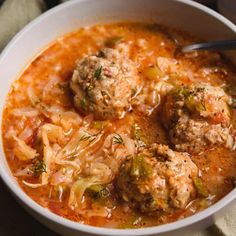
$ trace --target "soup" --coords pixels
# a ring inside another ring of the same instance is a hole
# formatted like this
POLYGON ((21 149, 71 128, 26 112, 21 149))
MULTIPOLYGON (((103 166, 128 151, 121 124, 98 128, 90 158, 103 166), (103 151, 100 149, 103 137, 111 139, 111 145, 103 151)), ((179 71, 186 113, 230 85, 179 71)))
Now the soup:
POLYGON ((194 52, 186 54, 178 53, 178 46, 198 41, 185 33, 154 24, 128 23, 115 24, 86 27, 58 39, 36 57, 13 84, 9 93, 4 110, 2 127, 4 148, 9 165, 20 186, 34 201, 58 215, 80 223, 109 228, 137 228, 158 225, 178 220, 200 211, 215 203, 234 188, 236 175, 235 126, 236 89, 235 85, 236 73, 233 65, 216 52, 194 52))

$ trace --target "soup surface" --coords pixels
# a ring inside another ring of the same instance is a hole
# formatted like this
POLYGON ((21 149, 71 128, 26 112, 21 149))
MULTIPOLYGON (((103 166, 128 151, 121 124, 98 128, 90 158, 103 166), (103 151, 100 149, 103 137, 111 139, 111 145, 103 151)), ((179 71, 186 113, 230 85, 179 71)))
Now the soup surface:
POLYGON ((235 85, 236 73, 233 66, 219 54, 214 52, 195 52, 188 54, 180 54, 177 50, 178 46, 197 41, 187 34, 156 25, 129 23, 102 25, 84 28, 58 39, 36 57, 13 84, 7 99, 3 116, 3 139, 6 156, 12 172, 22 189, 37 203, 55 213, 70 220, 90 225, 113 228, 137 228, 158 225, 178 220, 202 210, 213 204, 234 188, 236 175, 235 126, 236 89, 235 85))

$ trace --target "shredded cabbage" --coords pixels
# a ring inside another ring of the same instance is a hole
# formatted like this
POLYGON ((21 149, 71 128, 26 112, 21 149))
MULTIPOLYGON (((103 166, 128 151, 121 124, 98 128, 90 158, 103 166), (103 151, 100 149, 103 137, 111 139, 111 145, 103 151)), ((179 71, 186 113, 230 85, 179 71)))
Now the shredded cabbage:
POLYGON ((63 131, 61 127, 50 124, 44 124, 42 127, 42 140, 44 148, 43 149, 43 161, 46 167, 46 172, 43 172, 41 175, 41 183, 36 184, 32 184, 25 181, 22 182, 29 187, 33 188, 37 188, 48 184, 48 180, 51 174, 53 165, 55 164, 55 156, 56 154, 53 148, 51 147, 50 142, 55 142, 59 140, 57 139, 63 138, 63 131))
POLYGON ((100 184, 100 182, 98 178, 96 177, 86 177, 88 178, 83 178, 79 179, 75 182, 74 183, 71 188, 70 193, 68 204, 71 209, 73 210, 79 206, 80 205, 81 205, 83 198, 82 200, 85 190, 89 187, 96 184, 100 184))
POLYGON ((19 160, 24 161, 30 160, 35 158, 39 155, 36 150, 32 148, 28 145, 22 140, 18 138, 15 136, 13 136, 13 137, 16 142, 16 144, 13 151, 15 155, 19 160))
POLYGON ((86 153, 88 154, 91 150, 100 140, 103 134, 103 132, 95 133, 96 134, 88 133, 87 129, 81 128, 72 136, 72 137, 70 141, 67 144, 59 153, 56 157, 56 163, 59 164, 65 163, 65 161, 73 163, 72 165, 73 165, 77 162, 78 164, 80 158, 86 153))

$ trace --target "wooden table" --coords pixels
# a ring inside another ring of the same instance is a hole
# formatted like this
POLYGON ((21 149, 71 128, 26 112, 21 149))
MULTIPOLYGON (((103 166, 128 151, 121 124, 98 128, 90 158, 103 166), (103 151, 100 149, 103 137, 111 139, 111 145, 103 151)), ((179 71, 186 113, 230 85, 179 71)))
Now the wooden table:
POLYGON ((22 208, 11 194, 4 184, 0 178, 0 235, 3 236, 60 236, 48 229, 38 222, 22 208))

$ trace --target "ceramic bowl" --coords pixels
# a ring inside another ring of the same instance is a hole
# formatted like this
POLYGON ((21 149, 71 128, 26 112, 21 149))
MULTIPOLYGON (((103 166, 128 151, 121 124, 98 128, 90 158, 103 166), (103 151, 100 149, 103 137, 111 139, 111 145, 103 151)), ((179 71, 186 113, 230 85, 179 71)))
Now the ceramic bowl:
MULTIPOLYGON (((53 9, 46 12, 31 23, 15 36, 2 53, 0 59, 0 78, 1 82, 0 91, 0 125, 1 123, 3 108, 7 94, 13 81, 17 78, 28 63, 44 48, 51 42, 64 34, 84 26, 101 23, 125 21, 154 22, 162 24, 189 32, 205 40, 210 40, 229 39, 236 38, 236 26, 225 18, 212 10, 192 1, 186 0, 98 0, 73 0, 60 5, 53 9)), ((214 205, 194 215, 178 221, 164 225, 140 229, 131 229, 123 230, 94 227, 74 222, 61 217, 40 206, 25 194, 19 186, 11 173, 5 157, 1 139, 0 148, 0 174, 3 180, 16 198, 28 212, 41 222, 53 230, 63 235, 108 235, 112 236, 147 235, 183 235, 183 232, 189 235, 194 231, 203 229, 213 223, 216 218, 226 211, 226 207, 230 205, 236 198, 236 189, 232 191, 226 196, 214 205)), ((228 54, 236 63, 236 55, 228 54)))

